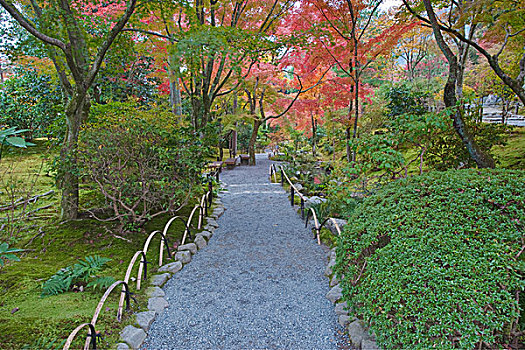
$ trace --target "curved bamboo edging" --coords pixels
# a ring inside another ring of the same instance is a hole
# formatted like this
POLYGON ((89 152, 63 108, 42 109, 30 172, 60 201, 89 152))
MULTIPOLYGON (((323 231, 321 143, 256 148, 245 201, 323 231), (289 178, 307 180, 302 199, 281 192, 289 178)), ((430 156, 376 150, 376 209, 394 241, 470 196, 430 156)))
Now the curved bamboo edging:
MULTIPOLYGON (((128 283, 124 281, 116 281, 108 288, 100 300, 98 304, 92 319, 91 324, 95 327, 100 313, 105 302, 113 290, 117 287, 122 284, 123 286, 121 293, 125 295, 126 305, 126 310, 129 310, 130 306, 130 302, 129 298, 130 292, 128 283)), ((119 302, 119 306, 117 310, 117 320, 120 322, 122 318, 122 310, 119 302)), ((89 344, 93 341, 90 341, 90 336, 87 336, 85 344, 85 349, 89 349, 89 344)))
POLYGON ((289 178, 284 170, 282 166, 280 166, 282 176, 283 174, 284 176, 291 187, 292 188, 293 188, 295 193, 293 194, 297 194, 303 201, 306 199, 301 193, 295 186, 289 178))
MULTIPOLYGON (((151 232, 146 241, 143 248, 142 252, 146 255, 149 248, 149 245, 153 237, 157 234, 161 234, 161 239, 159 253, 159 266, 163 265, 162 264, 163 258, 163 251, 164 245, 166 248, 169 260, 172 256, 169 248, 169 244, 166 237, 163 233, 158 230, 154 230, 156 231, 151 232)), ((145 264, 140 264, 139 269, 138 276, 141 277, 143 269, 145 264)), ((140 290, 141 285, 140 278, 137 278, 137 290, 140 290)), ((176 216, 175 218, 181 218, 176 216)))
POLYGON ((334 218, 329 218, 329 220, 331 220, 333 222, 334 226, 335 227, 337 231, 339 236, 341 236, 342 233, 340 228, 337 222, 334 218))
MULTIPOLYGON (((161 232, 157 230, 150 233, 144 245, 143 250, 135 252, 127 268, 124 280, 114 282, 105 292, 98 304, 92 319, 91 323, 84 323, 76 327, 69 335, 62 350, 68 350, 76 336, 83 328, 88 327, 90 331, 87 336, 85 341, 84 350, 88 350, 91 343, 94 350, 97 346, 96 341, 97 335, 95 327, 99 315, 106 300, 113 290, 120 285, 123 285, 117 311, 117 321, 121 321, 123 312, 124 300, 126 303, 126 309, 130 309, 130 299, 129 280, 134 266, 139 256, 142 257, 139 267, 136 289, 140 291, 142 276, 147 279, 147 263, 146 256, 151 240, 156 234, 160 234, 161 238, 159 256, 159 266, 161 266, 163 261, 163 248, 166 247, 168 258, 172 258, 167 237, 167 232, 172 222, 179 218, 184 223, 185 227, 182 243, 183 245, 186 238, 190 231, 191 222, 195 212, 199 208, 199 214, 198 229, 201 229, 204 216, 207 215, 208 207, 211 204, 213 196, 213 189, 212 182, 208 181, 208 192, 202 196, 200 203, 194 207, 187 222, 180 216, 176 216, 170 219, 161 232)), ((209 180, 211 175, 219 181, 220 169, 218 169, 206 175, 209 180)))
MULTIPOLYGON (((182 216, 174 216, 176 217, 172 217, 165 226, 164 230, 162 234, 165 238, 166 237, 169 226, 176 220, 180 220, 183 224, 185 228, 185 229, 181 245, 184 244, 187 232, 189 232, 189 228, 186 222, 182 216)), ((159 266, 163 265, 162 264, 162 262, 160 259, 159 261, 159 266)), ((163 246, 163 242, 161 240, 161 246, 163 246)))
MULTIPOLYGON (((84 323, 78 326, 69 336, 62 350, 68 350, 71 344, 78 333, 81 329, 87 326, 90 328, 90 333, 86 338, 84 349, 89 349, 89 345, 92 344, 94 349, 96 349, 96 338, 97 334, 95 328, 98 317, 103 307, 105 302, 113 290, 121 284, 125 287, 126 299, 126 309, 129 309, 129 287, 127 283, 123 281, 116 281, 108 288, 100 300, 98 304, 92 319, 91 323, 84 323)), ((120 322, 122 316, 120 307, 117 312, 117 318, 120 322)))
MULTIPOLYGON (((129 264, 125 275, 124 282, 129 285, 129 279, 133 268, 138 257, 142 255, 141 266, 144 265, 144 279, 148 278, 147 277, 147 265, 146 254, 142 251, 137 251, 132 258, 129 264)), ((125 287, 123 287, 119 302, 119 314, 122 315, 122 312, 125 295, 125 287)), ((140 290, 140 285, 142 277, 142 271, 139 266, 139 271, 137 275, 137 290, 140 290)))
MULTIPOLYGON (((304 206, 306 199, 302 194, 295 186, 287 175, 282 166, 280 166, 281 176, 281 184, 283 185, 285 179, 290 186, 291 198, 291 204, 294 205, 294 196, 297 195, 301 200, 301 214, 303 219, 305 219, 305 226, 306 227, 308 226, 308 222, 311 211, 314 221, 316 233, 313 238, 316 238, 319 245, 321 244, 320 237, 320 231, 327 221, 330 220, 332 221, 339 235, 341 235, 341 230, 338 224, 334 218, 327 218, 320 226, 315 210, 312 208, 308 208, 310 209, 307 214, 305 218, 304 212, 305 206, 304 206)), ((272 178, 272 174, 274 177, 276 182, 278 181, 276 176, 277 172, 275 164, 271 164, 269 171, 270 181, 272 178)))
MULTIPOLYGON (((321 243, 320 238, 320 228, 321 228, 318 221, 317 216, 314 209, 313 208, 309 208, 312 213, 314 221, 315 226, 316 234, 314 234, 314 238, 317 238, 318 245, 322 244, 321 243)), ((306 226, 308 223, 308 218, 306 221, 306 226)))
POLYGON ((272 180, 272 175, 273 177, 274 183, 277 183, 277 171, 274 163, 270 165, 269 174, 270 180, 272 180))
MULTIPOLYGON (((77 334, 82 329, 87 326, 89 327, 91 333, 87 335, 87 339, 89 339, 91 335, 95 335, 92 339, 91 344, 92 342, 93 348, 94 349, 96 349, 96 333, 94 325, 90 323, 83 323, 75 328, 70 334, 66 341, 65 346, 64 344, 63 350, 68 350, 77 334)), ((88 347, 84 346, 84 349, 87 350, 89 349, 89 344, 88 342, 88 347)))

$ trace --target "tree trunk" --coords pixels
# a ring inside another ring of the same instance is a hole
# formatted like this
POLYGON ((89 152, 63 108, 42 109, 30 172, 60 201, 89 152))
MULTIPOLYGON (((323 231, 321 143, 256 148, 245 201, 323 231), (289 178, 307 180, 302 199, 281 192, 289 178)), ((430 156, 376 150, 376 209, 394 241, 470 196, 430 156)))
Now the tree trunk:
MULTIPOLYGON (((237 148, 238 134, 237 130, 238 126, 238 122, 235 122, 235 127, 233 131, 232 141, 232 145, 234 157, 236 156, 238 151, 237 148)), ((234 92, 233 101, 233 107, 232 105, 233 110, 233 114, 236 115, 237 114, 238 100, 238 96, 237 91, 234 92)))
MULTIPOLYGON (((350 146, 351 132, 351 128, 349 125, 346 129, 346 154, 347 162, 351 163, 352 157, 352 150, 350 146)), ((353 100, 351 97, 350 100, 348 110, 348 118, 350 124, 350 122, 352 117, 353 105, 353 100)), ((351 90, 353 91, 353 86, 351 90)))
POLYGON ((170 81, 169 85, 170 87, 170 105, 172 109, 172 112, 177 116, 181 116, 182 114, 182 107, 181 94, 180 87, 178 81, 178 77, 177 79, 176 77, 174 81, 170 81))
POLYGON ((465 146, 471 158, 475 161, 479 168, 494 168, 495 164, 494 160, 490 155, 483 152, 475 142, 473 136, 469 133, 462 117, 462 111, 457 105, 456 85, 458 74, 458 62, 456 57, 444 39, 439 26, 438 21, 431 4, 430 0, 423 0, 428 17, 431 22, 435 38, 438 45, 445 56, 449 64, 449 69, 448 78, 444 88, 444 103, 446 107, 453 110, 451 117, 453 121, 453 127, 465 146))
POLYGON ((352 151, 350 145, 351 133, 351 129, 352 128, 348 127, 346 129, 346 154, 347 162, 351 162, 352 158, 352 151))
POLYGON ((79 183, 77 163, 78 153, 78 141, 80 128, 89 113, 90 105, 90 100, 88 95, 84 92, 76 92, 72 97, 66 109, 66 116, 67 130, 64 142, 61 151, 61 173, 59 177, 59 187, 62 191, 61 206, 61 216, 62 220, 70 220, 78 218, 79 202, 79 183))
POLYGON ((263 121, 255 116, 254 117, 254 121, 252 133, 249 143, 249 147, 250 165, 256 165, 255 152, 255 145, 259 128, 263 121))
POLYGON ((311 113, 311 117, 312 133, 312 154, 315 158, 316 154, 316 122, 313 116, 313 113, 311 113))
POLYGON ((171 55, 168 55, 168 67, 169 85, 170 91, 169 100, 172 111, 175 115, 180 116, 182 115, 182 108, 181 93, 177 75, 175 74, 173 64, 174 60, 171 55))
MULTIPOLYGON (((354 113, 354 119, 353 134, 353 138, 354 142, 356 140, 358 136, 357 131, 358 126, 359 110, 359 95, 358 97, 359 89, 359 77, 356 71, 355 93, 354 108, 355 108, 354 113)), ((357 150, 353 149, 352 154, 352 161, 355 162, 356 160, 356 151, 357 150)))

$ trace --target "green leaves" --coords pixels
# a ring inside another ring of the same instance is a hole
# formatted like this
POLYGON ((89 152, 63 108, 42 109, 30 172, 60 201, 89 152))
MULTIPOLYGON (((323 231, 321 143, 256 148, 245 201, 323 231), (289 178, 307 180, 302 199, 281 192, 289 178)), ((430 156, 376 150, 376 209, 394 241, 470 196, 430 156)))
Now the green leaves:
POLYGON ((116 280, 112 277, 106 276, 101 276, 103 277, 98 277, 92 281, 87 284, 86 287, 88 288, 92 287, 94 289, 105 289, 112 285, 116 280))
POLYGON ((92 181, 106 199, 106 202, 94 204, 107 206, 109 215, 120 222, 122 230, 139 228, 152 218, 167 212, 172 212, 189 197, 193 190, 198 188, 197 183, 203 167, 207 147, 202 143, 209 141, 207 132, 203 129, 204 139, 196 138, 189 128, 173 125, 173 113, 168 110, 156 106, 149 109, 142 108, 131 102, 93 106, 91 118, 92 124, 90 128, 82 132, 79 153, 79 162, 81 173, 92 181))
POLYGON ((17 249, 9 248, 9 244, 5 242, 0 244, 0 267, 3 267, 5 264, 5 260, 14 261, 20 261, 20 260, 14 253, 20 252, 24 251, 21 249, 17 249))
POLYGON ((342 280, 344 298, 371 326, 383 347, 421 349, 475 348, 483 341, 495 348, 512 341, 523 307, 517 302, 523 298, 525 266, 523 257, 518 254, 523 247, 525 212, 525 196, 522 191, 525 175, 523 171, 462 170, 458 171, 436 172, 397 181, 387 185, 365 200, 356 210, 349 220, 352 224, 346 226, 338 244, 336 273, 342 280))
POLYGON ((27 131, 29 130, 16 130, 16 127, 12 127, 4 130, 0 130, 0 144, 3 145, 26 148, 27 144, 28 145, 23 138, 14 135, 16 135, 27 131))
POLYGON ((89 256, 73 265, 60 270, 43 284, 42 289, 41 297, 55 295, 69 291, 72 286, 76 284, 82 284, 95 289, 103 289, 115 282, 115 279, 111 277, 99 277, 97 275, 102 269, 111 259, 106 258, 97 255, 93 256, 89 256), (93 279, 92 281, 88 283, 89 279, 93 279))
POLYGON ((62 94, 60 90, 60 86, 55 77, 50 74, 43 73, 30 66, 22 68, 16 68, 14 74, 10 79, 3 83, 0 92, 0 124, 5 124, 9 126, 25 129, 27 138, 52 135, 56 137, 60 136, 57 131, 63 132, 57 126, 61 121, 61 112, 63 108, 62 94))

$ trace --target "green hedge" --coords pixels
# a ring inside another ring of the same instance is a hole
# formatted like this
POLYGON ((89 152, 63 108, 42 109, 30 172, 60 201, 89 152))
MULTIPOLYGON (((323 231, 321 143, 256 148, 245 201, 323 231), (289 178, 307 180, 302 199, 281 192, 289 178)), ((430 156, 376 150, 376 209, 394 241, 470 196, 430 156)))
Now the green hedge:
POLYGON ((525 190, 525 171, 483 170, 470 170, 436 172, 391 183, 364 201, 350 218, 338 245, 336 272, 342 283, 344 297, 359 315, 369 323, 381 346, 386 348, 439 349, 458 348, 499 347, 520 342, 518 331, 523 330, 523 312, 525 264, 524 258, 525 190), (521 307, 517 297, 521 294, 521 307))

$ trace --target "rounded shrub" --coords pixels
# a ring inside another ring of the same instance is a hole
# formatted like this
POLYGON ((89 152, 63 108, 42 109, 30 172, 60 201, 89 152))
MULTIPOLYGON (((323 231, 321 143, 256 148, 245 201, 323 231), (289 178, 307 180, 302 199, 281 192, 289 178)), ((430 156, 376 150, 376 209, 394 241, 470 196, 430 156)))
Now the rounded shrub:
POLYGON ((436 172, 397 181, 386 186, 364 201, 352 215, 338 243, 336 272, 342 284, 344 298, 363 319, 369 323, 380 345, 385 348, 437 349, 460 348, 469 349, 518 347, 522 340, 523 312, 525 264, 525 234, 525 171, 470 170, 436 172))

